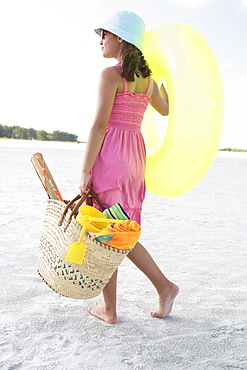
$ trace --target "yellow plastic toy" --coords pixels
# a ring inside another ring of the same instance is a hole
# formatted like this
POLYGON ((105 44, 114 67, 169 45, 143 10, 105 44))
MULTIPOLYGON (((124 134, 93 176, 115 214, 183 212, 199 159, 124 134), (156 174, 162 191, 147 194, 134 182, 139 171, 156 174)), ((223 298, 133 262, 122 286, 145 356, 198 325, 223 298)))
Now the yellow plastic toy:
POLYGON ((147 111, 144 120, 142 129, 147 149, 146 183, 148 191, 154 194, 167 197, 175 197, 185 193, 195 186, 202 178, 209 168, 216 154, 222 132, 224 107, 222 80, 217 62, 210 48, 204 39, 193 29, 183 24, 174 22, 167 22, 154 27, 145 34, 143 44, 143 52, 153 73, 153 77, 158 85, 165 81, 169 97, 169 116, 167 133, 163 141, 158 137, 154 116, 154 109, 150 106, 147 111))
POLYGON ((87 224, 85 223, 81 232, 78 242, 73 242, 70 246, 66 257, 66 261, 78 264, 82 264, 83 262, 86 251, 86 245, 82 243, 83 238, 86 231, 87 224))
POLYGON ((113 223, 123 223, 123 220, 109 219, 105 217, 106 216, 101 217, 102 215, 100 211, 96 212, 94 208, 89 206, 82 206, 79 208, 83 208, 82 212, 80 212, 80 217, 78 218, 79 222, 77 221, 82 227, 82 230, 78 242, 75 242, 70 245, 68 253, 66 257, 66 261, 78 264, 82 264, 86 251, 86 245, 82 243, 85 232, 100 232, 100 230, 104 228, 106 224, 113 223), (95 217, 88 214, 81 216, 85 209, 84 207, 89 207, 87 211, 91 214, 95 214, 100 213, 100 217, 95 217), (96 226, 101 228, 99 230, 96 226))
POLYGON ((97 209, 87 205, 83 205, 79 208, 79 212, 76 218, 77 223, 82 227, 83 227, 85 219, 84 216, 88 215, 95 218, 95 220, 91 220, 91 221, 87 226, 87 231, 90 232, 100 232, 98 231, 105 227, 105 222, 106 218, 108 220, 106 216, 98 210, 97 209), (96 221, 96 218, 100 219, 100 221, 96 221))

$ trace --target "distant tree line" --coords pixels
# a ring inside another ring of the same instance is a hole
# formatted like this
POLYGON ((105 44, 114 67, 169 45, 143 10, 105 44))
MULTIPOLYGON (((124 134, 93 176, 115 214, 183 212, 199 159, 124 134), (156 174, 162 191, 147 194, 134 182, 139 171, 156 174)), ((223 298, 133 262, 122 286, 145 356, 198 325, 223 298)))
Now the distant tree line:
POLYGON ((9 126, 1 125, 0 123, 0 137, 16 139, 32 140, 47 141, 65 141, 76 142, 79 136, 65 132, 59 131, 54 131, 51 133, 49 133, 44 130, 36 130, 32 128, 25 128, 18 126, 9 126))
POLYGON ((225 151, 240 152, 247 152, 247 150, 245 149, 239 149, 233 148, 235 149, 229 148, 222 148, 217 150, 221 151, 225 151))

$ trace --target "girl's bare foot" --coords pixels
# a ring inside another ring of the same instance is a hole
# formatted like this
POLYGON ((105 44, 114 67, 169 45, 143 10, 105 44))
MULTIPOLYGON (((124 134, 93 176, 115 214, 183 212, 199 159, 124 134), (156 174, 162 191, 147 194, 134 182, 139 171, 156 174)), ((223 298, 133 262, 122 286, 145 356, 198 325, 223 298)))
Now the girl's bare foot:
POLYGON ((173 304, 174 300, 178 294, 179 292, 179 287, 175 284, 171 283, 171 285, 163 290, 159 295, 159 310, 155 312, 151 312, 150 315, 153 317, 164 317, 170 314, 173 304))
POLYGON ((106 309, 104 304, 97 304, 96 302, 96 304, 88 308, 88 312, 92 315, 95 316, 104 321, 111 324, 115 324, 117 320, 116 313, 106 309))

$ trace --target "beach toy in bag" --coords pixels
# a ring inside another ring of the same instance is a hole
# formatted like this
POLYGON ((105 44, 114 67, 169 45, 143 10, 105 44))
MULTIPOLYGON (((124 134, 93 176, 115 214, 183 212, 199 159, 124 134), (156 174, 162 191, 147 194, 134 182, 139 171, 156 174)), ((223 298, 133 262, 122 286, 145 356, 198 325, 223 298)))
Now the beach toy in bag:
MULTIPOLYGON (((91 236, 92 240, 98 241, 111 247, 121 250, 129 250, 134 247, 140 236, 140 225, 135 221, 130 220, 108 219, 106 216, 96 209, 90 206, 85 205, 80 207, 79 214, 76 218, 76 220, 81 227, 82 225, 82 230, 78 242, 71 243, 66 259, 67 261, 79 264, 83 264, 84 259, 87 249, 86 245, 82 242, 86 232, 94 232, 91 236)), ((110 209, 108 214, 111 214, 110 209)))
POLYGON ((86 232, 97 231, 102 228, 107 224, 105 222, 100 222, 103 218, 108 223, 107 217, 103 215, 100 211, 88 205, 84 205, 79 208, 79 213, 76 218, 77 223, 82 226, 82 230, 78 242, 73 242, 70 246, 66 259, 68 261, 80 264, 82 264, 85 254, 86 250, 86 246, 81 242, 86 232), (96 217, 99 220, 99 221, 96 221, 96 217), (91 219, 88 218, 91 216, 91 219))
MULTIPOLYGON (((64 296, 77 299, 89 299, 99 295, 119 265, 136 244, 139 238, 141 230, 140 226, 134 221, 130 220, 119 204, 117 204, 103 212, 103 208, 101 204, 102 212, 88 205, 81 205, 85 200, 88 194, 83 197, 77 196, 67 204, 58 200, 52 199, 48 200, 44 221, 42 236, 40 242, 38 261, 38 270, 39 274, 48 285, 56 292, 64 296), (124 218, 121 220, 114 217, 124 218), (75 202, 79 200, 77 204, 75 202)), ((94 193, 90 191, 90 195, 97 201, 94 197, 94 193)))

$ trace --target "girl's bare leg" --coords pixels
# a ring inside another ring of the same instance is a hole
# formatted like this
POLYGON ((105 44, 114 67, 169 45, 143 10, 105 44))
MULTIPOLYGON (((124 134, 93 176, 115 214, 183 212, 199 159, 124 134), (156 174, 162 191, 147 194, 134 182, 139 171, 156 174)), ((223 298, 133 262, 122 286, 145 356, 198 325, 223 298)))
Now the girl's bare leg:
MULTIPOLYGON (((151 316, 156 317, 164 317, 171 313, 173 302, 179 291, 179 287, 166 278, 161 271, 145 248, 138 242, 133 250, 128 255, 129 259, 148 277, 155 287, 159 296, 159 310, 155 312, 151 312, 151 316)), ((113 275, 108 283, 103 290, 104 302, 103 304, 95 304, 88 309, 91 314, 111 324, 116 323, 117 320, 116 309, 117 274, 117 270, 113 275)))
POLYGON ((145 248, 138 242, 132 251, 128 255, 129 259, 148 277, 155 287, 158 293, 159 297, 159 310, 155 312, 151 312, 151 316, 156 317, 165 317, 171 312, 172 308, 173 302, 179 291, 178 286, 173 283, 166 278, 161 271, 145 248))
POLYGON ((89 307, 88 311, 93 315, 107 322, 108 323, 112 324, 116 323, 117 319, 116 310, 116 302, 117 280, 117 270, 116 270, 107 284, 103 290, 104 302, 103 304, 96 304, 90 307, 89 307))

